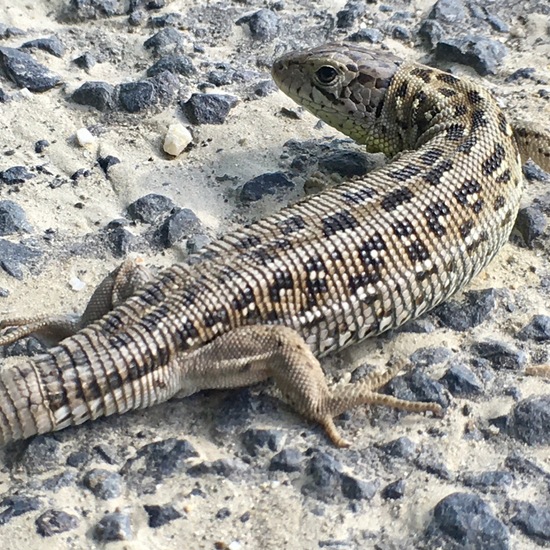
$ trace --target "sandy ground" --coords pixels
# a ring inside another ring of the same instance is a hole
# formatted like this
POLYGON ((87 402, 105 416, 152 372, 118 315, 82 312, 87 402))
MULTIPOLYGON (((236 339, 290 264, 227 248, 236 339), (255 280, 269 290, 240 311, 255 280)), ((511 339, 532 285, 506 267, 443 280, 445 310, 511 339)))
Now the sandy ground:
MULTIPOLYGON (((40 469, 30 467, 24 445, 0 451, 0 501, 15 494, 40 498, 40 508, 0 524, 0 547, 4 550, 27 548, 100 548, 106 544, 95 539, 95 527, 105 513, 120 510, 131 518, 132 532, 128 540, 107 543, 108 548, 306 548, 420 548, 434 505, 451 492, 468 491, 481 495, 510 530, 511 548, 533 548, 535 542, 510 523, 509 505, 514 501, 548 502, 547 480, 515 474, 512 486, 487 493, 463 486, 464 474, 505 469, 505 459, 515 452, 550 472, 548 446, 528 447, 493 428, 488 420, 508 414, 517 396, 550 394, 549 384, 509 371, 497 371, 478 398, 452 398, 452 406, 443 420, 378 410, 351 412, 340 425, 353 444, 351 450, 333 450, 319 429, 309 425, 261 388, 250 393, 210 393, 69 430, 51 437, 58 443, 59 463, 40 469), (123 475, 121 495, 103 501, 81 484, 87 472, 96 467, 118 472, 144 445, 173 437, 189 440, 199 454, 185 465, 220 459, 235 460, 239 465, 231 475, 191 476, 183 467, 145 494, 123 475), (372 500, 352 501, 339 494, 308 494, 307 457, 319 451, 334 457, 351 476, 375 482, 379 489, 372 500), (282 431, 282 448, 297 448, 303 455, 303 471, 292 473, 267 471, 274 452, 264 450, 255 458, 243 449, 240 433, 250 428, 282 431), (413 461, 388 458, 379 447, 402 436, 410 438, 426 461, 444 465, 450 476, 439 475, 413 461), (78 518, 78 527, 46 539, 36 532, 35 519, 47 509, 62 510, 78 518), (156 530, 148 526, 143 504, 173 505, 183 516, 156 530), (380 489, 399 478, 407 481, 405 497, 394 501, 381 498, 380 489), (69 471, 73 480, 55 491, 44 486, 44 480, 69 471), (239 412, 239 399, 245 402, 242 422, 223 430, 226 411, 239 412), (74 451, 86 451, 91 458, 78 469, 64 463, 74 451), (95 448, 105 444, 113 454, 109 464, 95 448)), ((242 82, 207 91, 233 94, 241 98, 223 125, 188 125, 177 104, 136 115, 120 112, 101 113, 70 101, 71 93, 87 80, 117 84, 141 79, 156 59, 142 44, 158 30, 144 25, 131 27, 127 15, 65 23, 60 16, 66 3, 60 0, 19 3, 0 0, 0 23, 22 29, 26 34, 0 40, 0 46, 16 47, 33 38, 57 35, 68 50, 61 59, 36 49, 33 56, 63 78, 61 86, 40 94, 21 91, 3 75, 0 86, 12 99, 0 105, 0 171, 19 165, 32 170, 38 176, 14 188, 0 183, 0 199, 12 199, 24 209, 33 233, 6 237, 13 242, 29 239, 45 253, 36 266, 24 267, 22 281, 0 270, 0 285, 9 295, 0 299, 0 317, 81 311, 93 287, 121 260, 104 250, 77 246, 114 219, 120 219, 129 203, 148 193, 162 193, 195 212, 212 238, 272 211, 302 195, 303 178, 295 178, 296 190, 246 206, 238 201, 238 190, 249 178, 286 168, 282 145, 289 140, 323 139, 337 133, 303 112, 296 121, 282 115, 281 108, 297 109, 280 91, 249 102, 242 82), (178 120, 192 130, 194 147, 174 159, 161 152, 167 127, 178 120), (88 50, 101 61, 85 72, 70 61, 88 50), (99 136, 91 147, 79 147, 74 133, 86 126, 99 136), (106 177, 95 161, 108 154, 122 160, 106 177), (51 143, 42 155, 34 152, 34 143, 43 138, 51 143), (83 167, 92 173, 72 183, 70 175, 83 167), (48 185, 57 178, 65 183, 53 189, 48 185)), ((254 72, 256 81, 268 78, 268 62, 287 48, 342 38, 363 26, 376 25, 382 12, 375 2, 349 32, 341 32, 325 23, 345 6, 343 1, 285 1, 278 15, 284 23, 275 39, 259 43, 251 38, 247 25, 235 25, 239 17, 265 6, 263 2, 189 2, 175 0, 158 12, 147 12, 147 17, 176 11, 190 18, 204 8, 200 38, 195 27, 179 27, 187 39, 186 54, 198 43, 205 51, 192 54, 198 74, 182 81, 180 98, 187 99, 216 63, 225 62, 254 72), (311 17, 312 11, 319 13, 317 27, 311 17)), ((395 350, 409 354, 423 347, 445 347, 458 357, 472 341, 490 337, 509 342, 534 314, 550 314, 548 287, 540 284, 550 276, 547 245, 529 249, 510 242, 482 275, 471 285, 471 289, 501 288, 503 298, 488 321, 462 334, 442 327, 429 334, 401 333, 366 342, 322 363, 337 380, 366 362, 382 367, 395 350)), ((491 4, 511 29, 497 38, 510 49, 495 75, 483 79, 507 111, 520 118, 549 120, 550 102, 538 95, 539 88, 549 90, 550 70, 549 17, 542 4, 527 1, 521 18, 504 1, 491 4), (537 78, 505 82, 506 76, 523 67, 535 67, 537 78)), ((429 61, 427 49, 409 40, 396 40, 389 35, 382 43, 393 52, 410 60, 429 61)), ((395 11, 408 11, 413 36, 434 2, 421 0, 406 3, 386 2, 395 11)), ((162 265, 186 258, 184 241, 162 251, 139 251, 151 264, 162 265)), ((528 183, 524 204, 549 192, 547 183, 528 183)), ((455 72, 482 80, 470 67, 446 65, 455 72)), ((448 367, 443 363, 430 367, 429 376, 438 380, 448 367)), ((535 351, 544 358, 543 346, 529 349, 518 341, 532 361, 535 351)), ((146 228, 132 225, 128 230, 139 236, 146 228)))

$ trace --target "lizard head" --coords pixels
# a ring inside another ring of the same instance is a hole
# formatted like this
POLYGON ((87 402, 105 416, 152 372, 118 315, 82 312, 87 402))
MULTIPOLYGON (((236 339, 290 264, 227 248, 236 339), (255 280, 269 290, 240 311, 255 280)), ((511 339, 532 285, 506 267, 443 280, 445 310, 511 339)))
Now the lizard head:
POLYGON ((389 53, 373 51, 357 45, 347 44, 330 44, 303 51, 287 53, 275 61, 272 68, 273 79, 283 92, 316 116, 359 142, 365 143, 368 149, 373 151, 380 150, 372 139, 373 127, 383 107, 384 97, 392 78, 403 61, 389 53))

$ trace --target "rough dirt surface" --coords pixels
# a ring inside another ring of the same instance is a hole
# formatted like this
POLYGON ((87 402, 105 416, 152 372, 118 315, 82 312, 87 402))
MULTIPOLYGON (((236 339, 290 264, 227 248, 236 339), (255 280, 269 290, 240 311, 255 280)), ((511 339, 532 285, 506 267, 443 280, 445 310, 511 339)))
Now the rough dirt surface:
MULTIPOLYGON (((550 8, 546 0, 450 1, 417 0, 357 1, 197 1, 37 0, 33 2, 0 2, 0 317, 81 311, 93 287, 126 255, 138 255, 157 266, 181 260, 210 239, 268 213, 317 188, 316 171, 342 173, 352 158, 361 170, 381 162, 299 109, 269 82, 269 65, 281 52, 357 36, 367 44, 482 81, 514 118, 550 121, 550 8), (168 126, 177 123, 191 130, 193 141, 177 158, 162 152, 168 126), (143 222, 125 210, 134 200, 152 193, 169 197, 174 203, 156 210, 143 222), (188 102, 195 93, 227 94, 208 112, 193 113, 188 102), (29 49, 21 61, 11 48, 52 36, 29 49), (91 95, 74 93, 86 82, 101 83, 91 95), (149 70, 165 56, 167 72, 149 70), (75 134, 85 127, 93 134, 89 142, 75 134)), ((550 546, 550 382, 523 374, 526 367, 550 363, 550 233, 545 224, 550 211, 550 177, 528 165, 524 205, 517 231, 495 261, 456 299, 408 327, 352 348, 322 364, 335 381, 359 375, 366 368, 383 368, 394 351, 408 354, 417 367, 414 374, 395 379, 386 390, 402 397, 435 400, 448 408, 444 420, 379 409, 351 411, 337 421, 352 448, 335 450, 318 427, 309 425, 278 400, 269 386, 228 392, 208 392, 119 417, 113 417, 0 449, 0 548, 251 549, 532 548, 550 546)))

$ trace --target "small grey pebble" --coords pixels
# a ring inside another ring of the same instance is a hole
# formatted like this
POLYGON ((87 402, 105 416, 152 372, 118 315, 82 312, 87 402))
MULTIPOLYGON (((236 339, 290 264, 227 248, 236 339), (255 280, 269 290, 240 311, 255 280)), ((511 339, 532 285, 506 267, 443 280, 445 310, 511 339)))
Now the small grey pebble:
POLYGON ((195 93, 181 106, 192 124, 223 124, 230 111, 238 102, 238 98, 228 94, 219 94, 195 93))
POLYGON ((456 548, 452 544, 465 548, 489 550, 508 550, 510 546, 510 536, 507 527, 496 517, 487 503, 477 495, 468 493, 452 493, 440 501, 433 510, 433 517, 426 531, 427 537, 433 544, 446 548, 456 548))
POLYGON ((273 172, 259 175, 246 182, 241 188, 240 197, 243 202, 253 202, 259 200, 267 195, 273 195, 279 192, 289 190, 294 188, 293 182, 282 172, 273 172))
POLYGON ((144 223, 151 224, 155 223, 161 216, 172 211, 175 207, 175 203, 168 197, 160 194, 151 193, 139 198, 128 206, 126 210, 126 214, 130 219, 144 223))
POLYGON ((300 471, 302 468, 302 461, 303 459, 302 454, 299 450, 292 448, 285 448, 271 458, 269 469, 271 471, 282 471, 287 473, 300 471))
POLYGON ((173 506, 169 505, 159 506, 161 505, 144 505, 144 508, 148 516, 148 525, 152 528, 158 528, 174 520, 182 517, 182 514, 176 510, 173 506))
POLYGON ((26 167, 22 166, 14 166, 0 172, 0 180, 7 184, 11 185, 24 183, 26 181, 35 177, 36 177, 34 173, 29 172, 26 167))
POLYGON ((283 443, 283 432, 279 430, 265 429, 258 429, 252 428, 245 431, 242 435, 242 444, 250 456, 257 456, 260 450, 266 448, 274 452, 280 451, 283 443))
POLYGON ((12 496, 3 496, 0 502, 0 526, 4 525, 14 518, 27 513, 41 509, 41 502, 39 498, 22 495, 14 495, 12 496))
POLYGON ((35 521, 37 532, 43 537, 48 537, 78 528, 79 522, 77 517, 61 510, 49 509, 39 516, 35 521))
POLYGON ((516 404, 509 415, 506 427, 509 434, 530 446, 545 445, 550 444, 550 395, 544 395, 539 397, 531 397, 523 400, 516 404))
POLYGON ((27 220, 24 210, 16 203, 10 200, 0 200, 0 236, 10 235, 22 232, 32 232, 32 227, 27 220))
POLYGON ((97 524, 94 531, 94 538, 100 542, 123 541, 131 540, 133 536, 130 516, 126 513, 120 512, 106 513, 103 518, 97 524))
POLYGON ((151 66, 147 71, 147 76, 152 77, 164 71, 168 71, 174 74, 187 77, 197 73, 196 69, 191 58, 182 54, 180 55, 167 55, 162 57, 151 66))
POLYGON ((532 340, 539 343, 550 341, 550 316, 546 315, 536 315, 531 318, 528 324, 521 329, 517 336, 521 340, 532 340))
POLYGON ((76 90, 72 94, 71 99, 78 104, 90 106, 102 112, 112 109, 114 102, 114 98, 115 88, 111 85, 105 82, 99 81, 88 81, 83 84, 76 90))
POLYGON ((248 24, 251 36, 255 39, 263 41, 271 41, 276 37, 279 31, 280 17, 271 10, 263 8, 252 14, 241 18, 235 23, 239 25, 244 24, 248 24))
POLYGON ((445 384, 453 396, 465 396, 475 394, 479 394, 483 392, 483 384, 475 374, 465 365, 461 363, 454 364, 448 369, 440 380, 445 384))
POLYGON ((32 56, 25 52, 20 51, 14 48, 0 47, 0 66, 4 68, 5 72, 11 80, 21 88, 26 88, 32 92, 44 92, 60 84, 62 79, 46 67, 35 60, 32 56))
POLYGON ((404 436, 403 436, 382 445, 381 449, 391 456, 402 458, 411 458, 417 454, 417 444, 410 439, 404 436))
POLYGON ((343 475, 341 479, 341 488, 343 496, 351 500, 372 500, 377 492, 377 487, 375 483, 368 481, 361 480, 349 475, 343 475))
POLYGON ((73 61, 79 68, 88 70, 94 67, 96 63, 95 57, 90 52, 86 52, 81 55, 73 60, 73 61))
POLYGON ((492 368, 499 370, 504 369, 518 370, 524 367, 527 361, 527 357, 524 351, 518 350, 510 345, 496 340, 485 340, 478 342, 474 342, 471 347, 471 353, 480 358, 487 360, 492 368))
POLYGON ((115 472, 98 468, 94 468, 86 474, 83 480, 83 484, 98 498, 105 500, 119 497, 122 493, 123 485, 123 481, 120 475, 115 472))
POLYGON ((21 48, 26 49, 39 49, 47 52, 59 58, 63 57, 65 52, 65 48, 62 42, 56 36, 52 36, 47 38, 40 38, 26 42, 21 45, 21 48))
POLYGON ((406 483, 403 479, 399 479, 389 484, 381 490, 381 495, 383 499, 390 500, 398 500, 404 496, 406 487, 406 483))
POLYGON ((545 542, 550 542, 550 507, 544 505, 527 502, 514 502, 515 514, 511 519, 511 522, 519 527, 523 533, 543 546, 545 542))

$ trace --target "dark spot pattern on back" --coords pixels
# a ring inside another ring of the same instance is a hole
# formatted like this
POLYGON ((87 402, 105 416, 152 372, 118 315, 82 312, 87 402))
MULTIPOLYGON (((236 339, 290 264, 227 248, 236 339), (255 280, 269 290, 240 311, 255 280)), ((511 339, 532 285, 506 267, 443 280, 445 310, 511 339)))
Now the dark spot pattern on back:
POLYGON ((505 157, 505 149, 501 144, 497 144, 493 152, 482 164, 482 171, 484 175, 489 176, 494 172, 499 169, 505 157))
POLYGON ((396 209, 400 205, 407 202, 413 198, 413 194, 408 187, 401 187, 385 196, 381 203, 382 208, 386 211, 390 212, 396 209))
POLYGON ((359 224, 356 218, 349 212, 345 210, 343 210, 322 219, 323 227, 323 232, 326 238, 339 232, 356 228, 359 224))

